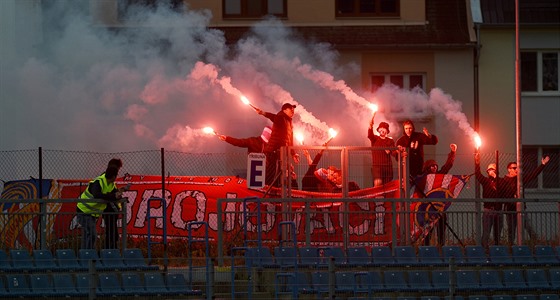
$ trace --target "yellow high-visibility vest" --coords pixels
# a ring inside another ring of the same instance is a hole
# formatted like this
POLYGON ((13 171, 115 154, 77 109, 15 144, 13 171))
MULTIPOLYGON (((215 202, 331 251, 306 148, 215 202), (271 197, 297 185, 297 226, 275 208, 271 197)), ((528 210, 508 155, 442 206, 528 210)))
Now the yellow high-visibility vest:
MULTIPOLYGON (((115 183, 108 184, 104 173, 88 183, 88 188, 80 195, 80 199, 93 199, 94 197, 89 191, 89 186, 96 181, 100 181, 99 182, 101 186, 102 193, 106 194, 110 192, 116 188, 115 183)), ((99 217, 105 209, 107 205, 106 203, 88 202, 80 202, 76 205, 83 213, 89 214, 95 217, 99 217)))

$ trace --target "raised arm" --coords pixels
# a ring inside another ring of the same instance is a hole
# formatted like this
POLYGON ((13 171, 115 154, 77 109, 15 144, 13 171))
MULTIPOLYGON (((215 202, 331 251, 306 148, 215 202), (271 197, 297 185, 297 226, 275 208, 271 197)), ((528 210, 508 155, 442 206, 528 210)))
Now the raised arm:
POLYGON ((270 113, 271 112, 266 112, 258 108, 255 108, 255 110, 258 114, 263 116, 274 122, 274 117, 275 119, 276 114, 270 113))
POLYGON ((535 179, 543 170, 548 162, 549 162, 550 158, 549 156, 546 156, 541 159, 541 164, 535 169, 523 177, 523 183, 527 183, 535 179))
POLYGON ((457 145, 455 144, 450 144, 450 148, 451 150, 448 155, 448 157, 445 163, 442 167, 440 171, 437 173, 443 174, 447 174, 452 167, 453 166, 456 155, 457 145))

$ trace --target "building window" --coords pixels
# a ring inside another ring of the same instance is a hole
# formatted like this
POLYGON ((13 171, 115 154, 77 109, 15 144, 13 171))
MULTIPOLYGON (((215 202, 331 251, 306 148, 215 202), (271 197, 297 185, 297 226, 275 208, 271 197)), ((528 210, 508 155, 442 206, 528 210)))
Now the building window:
POLYGON ((127 14, 134 8, 141 9, 149 8, 150 9, 156 9, 158 5, 163 5, 163 3, 168 6, 173 10, 179 11, 184 5, 183 0, 171 0, 167 1, 149 0, 117 0, 117 4, 118 16, 119 20, 126 19, 127 14))
POLYGON ((267 15, 272 15, 278 17, 287 17, 287 0, 222 0, 223 8, 223 18, 261 18, 267 15))
POLYGON ((398 17, 400 14, 400 0, 336 0, 336 17, 398 17))
POLYGON ((425 89, 425 74, 373 74, 371 77, 371 91, 374 92, 381 87, 384 83, 390 83, 402 89, 406 89, 411 90, 415 88, 425 89))
POLYGON ((522 92, 537 92, 542 93, 559 92, 560 78, 559 76, 560 60, 559 61, 560 51, 523 51, 521 54, 521 88, 522 92))
POLYGON ((544 169, 539 175, 537 179, 524 183, 524 188, 531 189, 560 189, 560 147, 551 147, 553 146, 543 147, 525 146, 523 149, 523 168, 524 176, 528 174, 540 165, 543 157, 549 156, 550 160, 544 169))

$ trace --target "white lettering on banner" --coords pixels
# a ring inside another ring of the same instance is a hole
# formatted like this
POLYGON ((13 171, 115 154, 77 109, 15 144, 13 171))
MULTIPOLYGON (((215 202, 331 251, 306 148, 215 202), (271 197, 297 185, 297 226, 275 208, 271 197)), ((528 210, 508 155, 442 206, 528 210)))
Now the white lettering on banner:
MULTIPOLYGON (((150 217, 160 217, 163 215, 163 209, 160 204, 159 207, 149 208, 148 205, 148 200, 153 197, 154 198, 162 198, 161 189, 156 190, 145 190, 142 197, 142 201, 139 207, 137 215, 135 220, 134 227, 139 228, 144 228, 147 216, 147 209, 150 209, 150 217)), ((171 199, 171 192, 166 190, 164 200, 165 198, 165 208, 167 208, 171 199)), ((156 221, 156 228, 163 228, 163 222, 162 218, 158 218, 156 221)), ((156 203, 161 204, 161 202, 153 202, 156 203)))
MULTIPOLYGON (((232 231, 235 227, 236 209, 236 202, 226 202, 226 206, 223 214, 225 219, 223 228, 224 232, 228 232, 232 231)), ((217 213, 209 213, 209 222, 210 226, 213 230, 217 230, 217 213)), ((226 196, 227 199, 233 199, 237 198, 237 194, 233 193, 227 193, 226 196)))
MULTIPOLYGON (((193 190, 179 192, 174 198, 173 206, 168 212, 171 223, 174 228, 186 230, 188 222, 193 221, 202 222, 206 219, 208 200, 204 192, 193 190), (183 214, 186 202, 190 201, 189 197, 195 198, 196 206, 195 217, 191 220, 185 220, 183 214)), ((144 190, 141 201, 135 216, 133 208, 138 192, 132 191, 127 192, 127 196, 130 200, 127 204, 127 224, 134 218, 134 228, 146 228, 147 209, 150 209, 151 217, 161 217, 163 209, 158 201, 153 201, 152 207, 148 208, 148 199, 155 197, 159 198, 161 194, 161 189, 144 190)), ((262 232, 270 232, 276 227, 276 206, 269 202, 260 203, 248 202, 249 209, 246 227, 248 232, 256 232, 258 228, 257 211, 257 205, 261 205, 261 218, 264 222, 260 224, 262 232)), ((309 233, 312 234, 320 228, 330 234, 335 234, 337 230, 333 223, 333 214, 338 214, 339 227, 344 228, 343 217, 347 212, 343 211, 343 206, 339 206, 337 213, 330 208, 317 208, 309 214, 309 233)), ((360 236, 368 233, 372 222, 374 235, 383 235, 385 231, 384 219, 386 210, 383 202, 376 202, 374 217, 368 214, 368 217, 360 218, 361 224, 349 224, 349 234, 360 236)), ((226 202, 223 214, 223 228, 224 232, 234 231, 236 226, 245 226, 242 214, 243 204, 232 202, 226 202)), ((300 227, 305 220, 303 208, 295 210, 294 219, 297 234, 301 233, 300 227)), ((218 217, 215 212, 208 212, 208 225, 211 230, 217 231, 218 217)), ((363 202, 355 202, 362 212, 369 212, 369 203, 363 202)), ((165 190, 166 208, 171 204, 172 192, 165 190)), ((163 229, 163 220, 160 218, 156 220, 156 228, 163 229)), ((237 193, 227 193, 225 198, 232 199, 237 198, 237 193)), ((192 228, 199 228, 202 224, 195 224, 192 228)))
POLYGON ((142 199, 137 211, 135 220, 134 225, 135 228, 144 228, 145 226, 146 219, 147 215, 147 199, 151 197, 152 194, 153 196, 154 190, 145 190, 142 196, 142 199))
MULTIPOLYGON (((171 212, 172 212, 170 217, 171 221, 175 228, 187 229, 187 222, 181 218, 182 214, 182 205, 186 198, 191 197, 194 192, 192 191, 185 191, 178 193, 173 202, 173 207, 171 212), (174 212, 178 212, 179 213, 174 213, 174 212)), ((197 224, 194 226, 197 228, 201 225, 197 224)))
MULTIPOLYGON (((180 229, 187 229, 187 225, 189 221, 195 221, 199 222, 204 221, 206 212, 207 200, 206 195, 199 191, 191 191, 179 192, 175 197, 169 218, 174 227, 180 229), (183 202, 189 197, 194 197, 196 204, 195 220, 182 220, 183 202)), ((134 224, 134 228, 144 228, 146 225, 147 212, 148 206, 148 199, 161 196, 161 189, 156 190, 145 190, 143 195, 141 204, 139 205, 134 224)), ((157 207, 150 207, 150 215, 154 217, 160 217, 164 214, 161 205, 157 207)), ((172 192, 165 190, 166 208, 169 206, 172 192)), ((156 228, 163 228, 163 223, 162 219, 156 219, 156 228)), ((132 219, 132 205, 134 201, 127 206, 127 211, 132 219)), ((202 224, 195 224, 192 228, 199 228, 202 224)), ((217 219, 215 215, 213 219, 217 219)), ((154 202, 159 204, 160 202, 154 202)), ((212 229, 217 230, 217 228, 212 229)))
POLYGON ((296 227, 296 234, 300 234, 300 230, 299 230, 301 225, 303 213, 303 208, 298 208, 300 209, 296 209, 294 215, 295 215, 294 220, 296 227))
MULTIPOLYGON (((369 230, 370 222, 371 221, 366 219, 360 224, 355 226, 349 225, 349 234, 362 235, 366 234, 369 230)), ((356 205, 363 211, 367 211, 369 210, 369 206, 367 202, 356 202, 356 205)), ((343 219, 342 217, 344 206, 340 206, 338 210, 342 213, 339 219, 339 223, 342 228, 343 226, 343 219)), ((362 216, 362 214, 358 214, 358 216, 362 216)))
MULTIPOLYGON (((268 232, 272 230, 275 222, 275 206, 271 203, 257 203, 257 205, 265 205, 265 211, 263 212, 261 208, 261 219, 263 214, 265 215, 266 220, 261 226, 261 231, 268 232)), ((248 231, 255 232, 257 231, 257 226, 251 221, 251 217, 257 218, 257 211, 258 207, 255 207, 252 211, 248 212, 248 215, 246 227, 248 231)), ((243 218, 241 217, 239 221, 239 225, 243 226, 243 218)))
POLYGON ((76 229, 81 228, 81 227, 78 222, 77 219, 77 215, 75 215, 72 219, 69 226, 69 229, 72 230, 76 229))
MULTIPOLYGON (((126 209, 127 217, 126 224, 129 224, 133 216, 132 208, 133 208, 138 192, 136 191, 128 190, 130 191, 125 191, 123 194, 123 198, 127 198, 129 200, 123 204, 126 209)), ((121 228, 122 220, 120 217, 118 220, 117 226, 121 228)))
MULTIPOLYGON (((205 194, 199 191, 195 191, 193 196, 196 200, 197 207, 196 211, 195 216, 196 221, 200 222, 204 221, 205 214, 207 202, 207 198, 206 198, 205 194)), ((195 228, 197 228, 201 226, 201 224, 197 224, 195 228)))
POLYGON ((385 230, 384 225, 385 227, 384 220, 385 216, 386 216, 385 212, 386 210, 384 206, 384 202, 376 202, 375 213, 374 234, 377 235, 381 235, 385 234, 385 230))
POLYGON ((182 213, 182 203, 184 199, 191 196, 191 191, 184 191, 179 193, 178 193, 173 204, 173 206, 171 216, 171 222, 176 228, 187 229, 187 224, 181 217, 182 213), (175 212, 179 212, 180 213, 175 213, 175 212))
POLYGON ((323 209, 318 209, 318 211, 323 211, 322 216, 323 214, 323 216, 322 220, 318 220, 320 219, 320 214, 318 213, 312 213, 310 219, 311 220, 310 225, 310 233, 313 233, 315 228, 320 229, 325 229, 327 232, 332 234, 336 232, 329 214, 329 209, 325 208, 323 209))

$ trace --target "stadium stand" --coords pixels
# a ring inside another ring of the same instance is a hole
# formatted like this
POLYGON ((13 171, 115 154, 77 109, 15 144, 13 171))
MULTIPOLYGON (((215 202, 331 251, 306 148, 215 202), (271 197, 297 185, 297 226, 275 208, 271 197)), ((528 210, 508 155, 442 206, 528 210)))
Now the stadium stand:
POLYGON ((12 297, 32 297, 37 296, 32 293, 28 280, 27 274, 23 274, 7 274, 6 276, 8 295, 12 297))
POLYGON ((555 252, 553 247, 548 245, 539 245, 535 246, 535 258, 538 263, 553 266, 560 265, 560 261, 555 252))
MULTIPOLYGON (((489 263, 496 266, 509 265, 513 265, 513 260, 510 254, 507 246, 501 245, 495 245, 489 247, 489 263)), ((479 250, 478 246, 476 250, 479 250)))
MULTIPOLYGON (((304 295, 311 294, 318 299, 334 292, 336 298, 351 299, 371 299, 388 295, 394 300, 400 297, 419 300, 444 299, 452 290, 456 291, 455 300, 461 295, 465 299, 484 296, 492 300, 516 300, 520 297, 539 300, 556 300, 560 289, 560 269, 551 263, 550 257, 556 255, 554 246, 536 245, 534 255, 529 246, 490 246, 487 254, 478 246, 469 245, 465 247, 443 246, 441 254, 436 246, 421 246, 417 248, 405 246, 394 247, 394 256, 390 246, 371 246, 371 254, 362 246, 348 248, 345 253, 341 247, 274 247, 274 256, 267 247, 246 248, 246 263, 252 265, 247 274, 258 275, 253 278, 256 290, 269 288, 261 284, 269 278, 274 281, 274 286, 270 285, 270 292, 278 298, 300 298, 304 295), (449 257, 459 257, 454 266, 449 265, 449 257), (327 266, 325 257, 333 257, 332 265, 327 266), (466 260, 460 259, 464 249, 466 260)), ((47 250, 34 250, 32 257, 27 250, 9 250, 10 256, 0 250, 0 260, 3 266, 0 273, 0 297, 21 298, 54 297, 86 297, 91 294, 97 297, 186 297, 203 295, 202 290, 193 289, 190 274, 188 282, 185 278, 187 271, 160 270, 158 266, 148 266, 140 248, 123 250, 121 256, 118 250, 112 249, 96 251, 92 249, 82 249, 78 252, 81 261, 96 261, 91 271, 79 263, 73 249, 57 249, 55 257, 47 250), (112 264, 114 259, 119 264, 112 264)))
POLYGON ((53 275, 53 282, 55 290, 55 293, 57 296, 70 298, 75 297, 85 296, 87 294, 81 293, 77 290, 76 285, 73 278, 73 275, 69 273, 57 273, 53 275))
POLYGON ((481 288, 477 275, 477 271, 475 270, 459 270, 456 272, 457 286, 457 290, 459 291, 466 292, 477 291, 481 290, 481 288))
POLYGON ((487 264, 489 260, 486 254, 484 247, 483 247, 479 245, 469 245, 465 247, 465 256, 466 262, 463 264, 467 265, 476 266, 481 266, 487 264))
POLYGON ((126 266, 126 269, 131 270, 143 271, 147 271, 151 270, 154 271, 159 269, 159 266, 152 266, 148 265, 144 256, 140 248, 127 248, 122 251, 123 261, 126 266))
POLYGON ((392 254, 391 248, 387 246, 373 246, 371 252, 373 266, 385 266, 394 265, 396 262, 392 254))
POLYGON ((12 266, 9 258, 6 252, 5 251, 0 249, 0 271, 3 272, 9 272, 12 270, 12 266))
POLYGON ((24 272, 32 271, 35 267, 31 256, 27 250, 21 250, 11 249, 9 252, 11 261, 12 269, 13 271, 24 272))
POLYGON ((99 255, 99 259, 100 265, 99 263, 98 269, 103 270, 126 270, 129 268, 125 264, 118 249, 101 249, 99 255))
POLYGON ((320 263, 321 260, 320 255, 319 248, 315 247, 301 247, 303 248, 298 248, 299 252, 300 261, 300 265, 303 267, 318 267, 320 263))
POLYGON ((33 258, 35 266, 35 269, 39 271, 56 271, 59 269, 56 261, 50 250, 33 250, 33 258))
POLYGON ((442 246, 442 255, 445 263, 449 263, 451 258, 453 258, 456 264, 462 264, 465 262, 465 258, 463 253, 463 249, 459 246, 453 245, 445 245, 447 246, 442 246))
POLYGON ((325 259, 323 262, 324 264, 328 264, 328 259, 332 258, 334 260, 334 264, 338 267, 348 267, 346 255, 341 247, 327 247, 322 251, 324 251, 324 255, 325 259))
POLYGON ((368 252, 366 247, 349 247, 347 250, 347 255, 348 265, 352 267, 358 267, 362 266, 365 267, 370 266, 372 265, 371 258, 370 254, 368 252))
POLYGON ((529 246, 525 245, 521 245, 519 246, 512 246, 512 255, 513 263, 517 265, 524 266, 531 266, 536 264, 537 262, 529 246))
POLYGON ((52 297, 57 295, 54 289, 54 284, 50 275, 51 274, 30 274, 29 276, 31 288, 31 292, 37 297, 52 297))
POLYGON ((417 265, 418 263, 416 252, 413 246, 396 246, 394 249, 394 254, 395 260, 397 265, 402 266, 408 267, 417 265))
POLYGON ((442 256, 439 252, 438 248, 435 246, 419 246, 418 249, 418 256, 419 264, 425 266, 440 266, 444 265, 444 261, 442 256))
POLYGON ((59 270, 64 271, 80 271, 87 270, 87 268, 81 266, 73 249, 57 249, 55 252, 56 259, 58 263, 59 270))
POLYGON ((495 292, 496 291, 500 291, 504 289, 504 286, 502 282, 499 270, 493 269, 489 270, 481 270, 479 273, 479 280, 481 289, 485 291, 495 292))
POLYGON ((296 268, 298 263, 297 248, 295 247, 275 247, 273 251, 277 262, 281 268, 296 268))
POLYGON ((149 295, 144 284, 142 283, 141 278, 138 272, 126 272, 122 274, 122 288, 125 295, 138 297, 143 296, 149 295))
POLYGON ((79 249, 78 252, 78 260, 80 264, 83 268, 89 268, 89 263, 92 262, 98 265, 94 265, 97 267, 101 265, 98 264, 100 258, 96 250, 94 249, 79 249))

